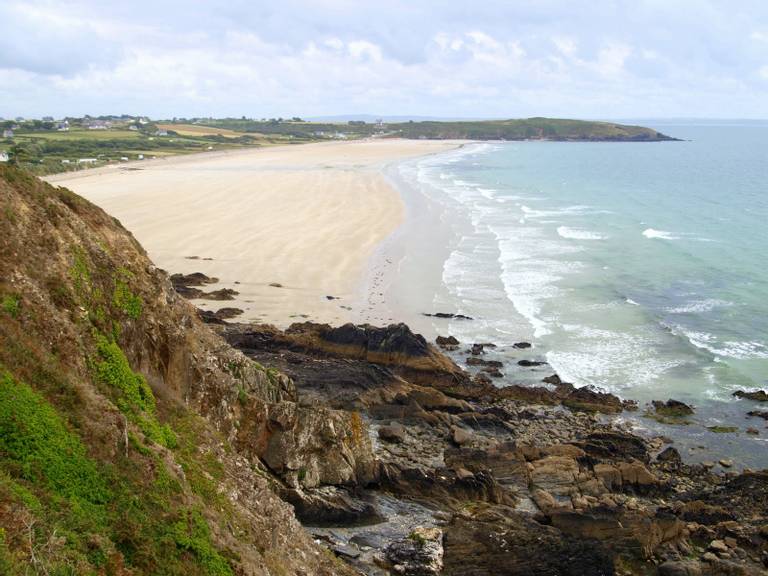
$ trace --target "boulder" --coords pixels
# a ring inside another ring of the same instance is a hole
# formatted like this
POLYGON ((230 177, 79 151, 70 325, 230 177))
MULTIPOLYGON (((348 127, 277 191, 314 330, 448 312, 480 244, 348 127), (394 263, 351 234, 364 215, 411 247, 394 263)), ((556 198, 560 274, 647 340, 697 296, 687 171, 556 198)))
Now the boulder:
POLYGON ((436 340, 436 344, 441 348, 448 350, 456 350, 460 344, 460 343, 455 337, 451 336, 445 337, 441 336, 437 336, 436 340))
POLYGON ((741 390, 739 390, 731 394, 735 397, 761 402, 768 402, 768 392, 761 390, 754 391, 750 392, 741 390))
POLYGON ((665 402, 655 400, 651 402, 657 415, 671 417, 682 417, 694 414, 694 411, 692 407, 680 401, 669 399, 665 402))
POLYGON ((387 442, 397 443, 401 443, 405 440, 406 432, 404 427, 398 423, 392 423, 391 425, 385 426, 381 426, 378 430, 378 434, 379 438, 387 442))

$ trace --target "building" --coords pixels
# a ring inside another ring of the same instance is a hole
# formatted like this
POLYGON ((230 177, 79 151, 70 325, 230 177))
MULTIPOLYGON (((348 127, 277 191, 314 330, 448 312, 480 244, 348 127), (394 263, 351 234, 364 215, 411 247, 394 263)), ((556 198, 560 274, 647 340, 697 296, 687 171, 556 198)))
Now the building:
POLYGON ((12 138, 14 137, 14 133, 12 129, 5 129, 4 131, 3 129, 2 136, 4 138, 12 138))
POLYGON ((106 121, 100 120, 90 120, 86 125, 89 130, 104 130, 108 129, 111 125, 111 123, 106 121))
POLYGON ((56 129, 59 131, 68 131, 70 127, 68 122, 69 121, 65 120, 62 122, 58 122, 56 125, 56 129))
POLYGON ((168 136, 168 132, 165 130, 157 130, 155 133, 156 136, 168 136))
POLYGON ((98 158, 80 158, 82 159, 78 159, 77 163, 80 164, 90 164, 98 162, 98 158))
POLYGON ((10 158, 8 153, 3 151, 0 151, 0 162, 8 162, 10 158))
POLYGON ((128 128, 129 130, 134 131, 138 131, 138 127, 135 125, 130 125, 128 128))

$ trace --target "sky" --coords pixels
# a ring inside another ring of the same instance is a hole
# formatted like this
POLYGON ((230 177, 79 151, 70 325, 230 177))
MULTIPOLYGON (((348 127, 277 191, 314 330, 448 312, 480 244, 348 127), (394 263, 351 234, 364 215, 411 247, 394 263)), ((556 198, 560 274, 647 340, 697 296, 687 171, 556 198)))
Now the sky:
POLYGON ((711 118, 768 118, 768 0, 757 0, 230 0, 225 2, 192 0, 70 1, 0 0, 0 117, 54 117, 127 113, 155 118, 224 116, 277 117, 369 114, 475 118, 507 118, 541 116, 606 119, 688 117, 711 118))

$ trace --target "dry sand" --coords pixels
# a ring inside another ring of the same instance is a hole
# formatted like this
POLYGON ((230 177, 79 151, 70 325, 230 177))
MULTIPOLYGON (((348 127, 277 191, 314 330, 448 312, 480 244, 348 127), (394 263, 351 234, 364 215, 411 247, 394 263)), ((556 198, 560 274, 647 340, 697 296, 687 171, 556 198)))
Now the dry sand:
POLYGON ((216 302, 196 299, 195 304, 208 310, 232 305, 245 311, 240 320, 271 322, 281 327, 306 318, 322 322, 338 323, 355 318, 364 299, 360 292, 368 261, 376 245, 393 232, 403 220, 404 208, 398 193, 385 181, 381 170, 393 161, 447 150, 458 144, 449 142, 390 140, 335 142, 182 156, 49 177, 49 182, 70 188, 118 218, 136 237, 156 264, 170 273, 202 272, 221 281, 203 289, 210 290, 227 287, 241 292, 234 301, 216 302))

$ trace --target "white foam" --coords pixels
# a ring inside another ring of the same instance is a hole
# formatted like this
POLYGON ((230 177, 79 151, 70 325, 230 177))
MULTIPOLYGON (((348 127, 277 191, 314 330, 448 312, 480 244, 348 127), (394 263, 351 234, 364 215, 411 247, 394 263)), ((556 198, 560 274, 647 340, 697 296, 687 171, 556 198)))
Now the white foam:
POLYGON ((648 228, 641 233, 645 238, 653 239, 675 240, 680 239, 669 232, 661 230, 656 230, 652 228, 648 228))
POLYGON ((639 303, 638 303, 630 298, 625 298, 625 302, 631 305, 635 306, 639 306, 639 303))
POLYGON ((733 306, 733 302, 717 299, 706 299, 702 300, 696 300, 677 307, 668 308, 666 312, 673 314, 696 313, 707 312, 719 308, 733 306))
POLYGON ((715 336, 709 333, 686 330, 680 326, 675 326, 671 328, 673 333, 684 336, 693 346, 707 351, 722 358, 730 358, 742 360, 747 359, 768 359, 768 346, 762 342, 752 341, 731 341, 719 342, 715 336))
POLYGON ((598 233, 585 230, 572 228, 564 226, 559 226, 557 229, 557 234, 566 239, 587 240, 604 240, 606 237, 598 233))

